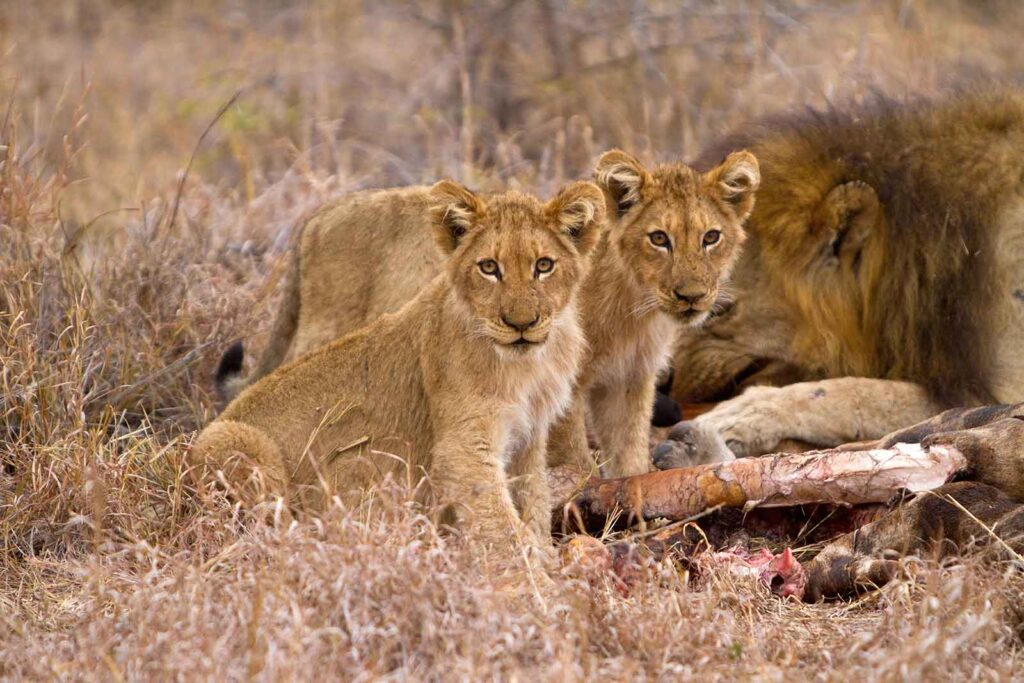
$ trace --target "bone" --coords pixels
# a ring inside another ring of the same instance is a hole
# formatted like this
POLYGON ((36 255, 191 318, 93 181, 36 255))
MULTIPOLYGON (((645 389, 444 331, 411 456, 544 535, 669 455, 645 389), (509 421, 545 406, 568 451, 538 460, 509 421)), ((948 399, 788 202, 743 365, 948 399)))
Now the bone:
POLYGON ((717 507, 781 507, 820 503, 838 505, 852 505, 886 502, 898 491, 920 492, 937 488, 968 466, 967 460, 956 447, 940 444, 928 447, 912 444, 898 444, 890 448, 859 451, 825 450, 793 455, 780 455, 741 459, 718 464, 676 469, 611 480, 591 480, 570 503, 588 528, 603 524, 609 516, 621 511, 625 513, 626 523, 657 518, 680 520, 691 518, 717 507))

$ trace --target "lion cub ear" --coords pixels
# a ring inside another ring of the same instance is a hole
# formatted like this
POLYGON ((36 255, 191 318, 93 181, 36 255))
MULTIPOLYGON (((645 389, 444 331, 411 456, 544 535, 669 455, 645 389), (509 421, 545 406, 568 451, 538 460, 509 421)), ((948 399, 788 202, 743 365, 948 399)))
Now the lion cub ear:
POLYGON ((595 181, 605 194, 611 206, 615 208, 617 216, 621 217, 642 199, 644 191, 652 182, 651 175, 636 157, 622 150, 614 149, 604 153, 597 162, 595 169, 595 181))
POLYGON ((811 229, 821 235, 823 253, 826 264, 833 266, 844 263, 856 266, 865 243, 877 226, 883 214, 881 203, 872 187, 863 181, 852 181, 835 186, 825 197, 816 209, 811 229))
POLYGON ((546 212, 553 220, 562 234, 570 240, 580 254, 588 254, 598 242, 606 217, 603 193, 594 183, 579 181, 571 184, 562 189, 545 207, 546 212))
POLYGON ((442 180, 435 184, 429 192, 431 202, 430 213, 435 241, 444 254, 451 254, 458 246, 465 235, 469 232, 486 209, 485 202, 463 185, 450 180, 442 180))
POLYGON ((732 207, 738 219, 742 221, 748 217, 754 207, 754 196, 761 179, 758 161, 752 153, 743 150, 730 153, 719 166, 704 174, 705 185, 718 195, 722 200, 732 207))

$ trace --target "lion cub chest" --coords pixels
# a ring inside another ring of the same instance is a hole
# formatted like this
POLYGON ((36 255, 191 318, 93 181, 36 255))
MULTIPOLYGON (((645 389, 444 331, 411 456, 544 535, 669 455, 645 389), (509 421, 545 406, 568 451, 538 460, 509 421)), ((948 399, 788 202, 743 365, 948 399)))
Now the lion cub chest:
POLYGON ((506 397, 496 414, 495 439, 504 466, 508 466, 511 460, 539 438, 546 440, 548 431, 554 422, 566 412, 572 400, 584 346, 582 334, 573 326, 556 344, 547 343, 544 348, 531 352, 536 356, 524 364, 516 379, 503 389, 506 397))
POLYGON ((677 331, 677 324, 667 315, 657 313, 645 319, 622 325, 619 334, 613 339, 608 340, 600 356, 594 359, 591 370, 590 387, 603 386, 619 387, 629 384, 639 377, 650 377, 658 374, 667 366, 677 331))

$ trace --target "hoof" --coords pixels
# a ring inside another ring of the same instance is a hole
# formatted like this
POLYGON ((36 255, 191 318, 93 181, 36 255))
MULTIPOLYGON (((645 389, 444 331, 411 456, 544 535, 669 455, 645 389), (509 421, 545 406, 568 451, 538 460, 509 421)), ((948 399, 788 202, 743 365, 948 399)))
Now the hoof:
POLYGON ((693 459, 693 452, 690 451, 685 444, 675 441, 667 440, 659 443, 655 448, 652 455, 653 464, 660 470, 664 470, 687 466, 693 459))

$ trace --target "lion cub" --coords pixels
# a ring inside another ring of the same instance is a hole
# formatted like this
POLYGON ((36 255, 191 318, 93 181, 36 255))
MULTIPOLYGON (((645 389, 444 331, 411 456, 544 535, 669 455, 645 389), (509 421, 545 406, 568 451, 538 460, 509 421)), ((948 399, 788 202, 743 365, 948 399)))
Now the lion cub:
MULTIPOLYGON (((586 412, 606 460, 603 468, 605 476, 626 476, 649 470, 649 427, 657 377, 666 365, 678 327, 702 323, 716 302, 720 284, 727 279, 745 238, 742 224, 752 209, 760 175, 756 157, 745 151, 732 153, 717 167, 702 174, 679 162, 649 169, 624 151, 605 152, 595 167, 595 180, 604 193, 610 223, 594 253, 593 265, 580 293, 580 312, 588 347, 571 409, 551 434, 550 464, 572 463, 589 470, 592 466, 584 418, 586 412)), ((412 299, 442 267, 425 244, 428 238, 422 213, 408 208, 422 190, 412 188, 353 193, 324 206, 303 225, 288 276, 285 295, 268 347, 253 375, 258 378, 288 358, 294 358, 364 324, 412 299)), ((224 355, 217 377, 222 393, 229 395, 240 385, 241 349, 238 345, 224 355)))
POLYGON ((658 376, 667 366, 677 330, 681 325, 699 325, 710 315, 745 239, 743 223, 752 210, 760 175, 757 159, 747 151, 732 152, 719 166, 702 174, 679 162, 647 169, 634 156, 615 149, 601 156, 595 170, 596 183, 604 190, 611 219, 593 257, 594 265, 584 285, 580 308, 589 350, 584 361, 572 407, 551 433, 551 464, 566 462, 586 466, 590 459, 585 426, 590 424, 606 461, 602 468, 606 477, 617 477, 646 473, 650 468, 649 441, 651 416, 658 376))
POLYGON ((440 274, 400 310, 276 370, 244 391, 197 438, 190 453, 200 463, 211 463, 244 498, 261 485, 279 493, 290 490, 311 503, 335 492, 354 497, 387 472, 401 477, 427 475, 435 498, 455 511, 457 522, 470 530, 474 538, 506 548, 522 524, 528 543, 550 538, 550 497, 544 472, 548 427, 568 406, 585 343, 577 317, 577 293, 605 219, 602 191, 586 181, 569 185, 547 204, 513 191, 484 199, 452 181, 443 181, 431 188, 405 191, 394 207, 396 214, 426 217, 409 223, 412 230, 424 221, 443 255, 440 274))

